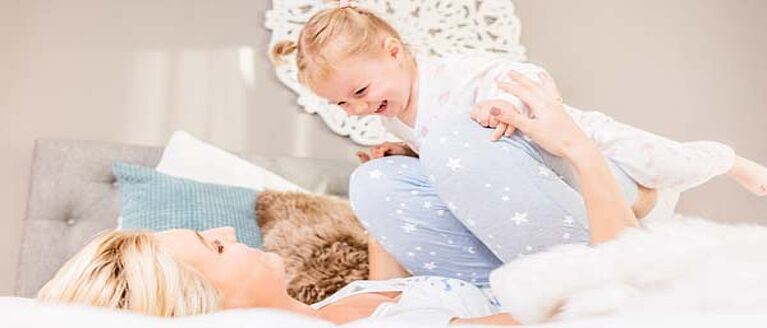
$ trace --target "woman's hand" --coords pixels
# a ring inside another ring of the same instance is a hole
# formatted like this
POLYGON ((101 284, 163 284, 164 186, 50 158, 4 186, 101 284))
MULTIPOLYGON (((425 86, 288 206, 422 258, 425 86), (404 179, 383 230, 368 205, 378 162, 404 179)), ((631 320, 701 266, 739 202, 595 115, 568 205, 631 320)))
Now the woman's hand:
POLYGON ((370 148, 370 154, 363 151, 360 151, 356 153, 361 163, 365 163, 373 159, 381 158, 382 157, 399 155, 403 156, 418 157, 418 156, 406 143, 400 142, 401 143, 384 142, 383 144, 376 146, 370 148))
POLYGON ((613 239, 628 227, 637 227, 638 223, 634 214, 623 197, 619 185, 613 176, 604 157, 594 142, 583 132, 566 112, 560 96, 552 79, 545 73, 539 74, 542 82, 538 84, 517 73, 513 72, 509 74, 513 82, 498 82, 499 88, 518 97, 530 110, 530 117, 519 113, 510 103, 505 103, 501 106, 492 109, 491 114, 497 117, 500 122, 506 123, 522 131, 544 149, 552 154, 565 157, 571 165, 579 182, 586 207, 592 243, 599 243, 613 239))
MULTIPOLYGON (((490 114, 497 118, 499 122, 507 124, 509 128, 517 128, 547 151, 555 155, 570 158, 582 145, 593 145, 593 143, 566 112, 559 92, 552 78, 544 72, 539 74, 541 82, 540 84, 527 78, 523 75, 513 71, 508 74, 511 79, 510 82, 497 82, 500 89, 517 96, 530 110, 529 116, 522 115, 510 102, 493 100, 490 114)), ((494 134, 493 139, 509 130, 508 127, 499 132, 500 127, 494 134)))

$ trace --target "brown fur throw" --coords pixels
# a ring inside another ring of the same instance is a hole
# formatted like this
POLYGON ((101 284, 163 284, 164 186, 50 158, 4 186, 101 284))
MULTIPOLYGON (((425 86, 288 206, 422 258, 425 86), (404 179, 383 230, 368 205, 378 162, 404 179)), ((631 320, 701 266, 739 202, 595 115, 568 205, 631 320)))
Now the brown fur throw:
POLYGON ((367 238, 352 211, 348 201, 335 197, 292 192, 280 192, 267 190, 259 193, 256 207, 256 211, 263 238, 263 249, 274 252, 284 257, 288 282, 288 293, 299 301, 309 304, 317 302, 329 296, 352 281, 367 279, 369 271, 368 265, 367 238))

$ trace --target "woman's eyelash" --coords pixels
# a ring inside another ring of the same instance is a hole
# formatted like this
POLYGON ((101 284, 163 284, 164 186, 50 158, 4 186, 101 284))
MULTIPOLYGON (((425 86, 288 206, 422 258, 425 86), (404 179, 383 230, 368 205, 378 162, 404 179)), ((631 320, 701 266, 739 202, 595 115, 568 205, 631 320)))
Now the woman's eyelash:
POLYGON ((223 253, 224 247, 220 240, 214 240, 213 243, 214 247, 215 245, 216 250, 219 254, 223 253))

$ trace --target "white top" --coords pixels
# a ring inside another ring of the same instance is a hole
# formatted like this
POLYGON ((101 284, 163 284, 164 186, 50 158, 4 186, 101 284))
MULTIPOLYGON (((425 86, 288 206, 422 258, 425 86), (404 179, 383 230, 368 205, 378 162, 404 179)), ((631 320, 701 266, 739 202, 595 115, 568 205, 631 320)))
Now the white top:
POLYGON ((366 280, 353 282, 322 301, 311 305, 316 310, 350 296, 365 293, 388 292, 401 292, 399 300, 395 302, 386 302, 381 304, 375 309, 369 318, 388 318, 405 321, 412 324, 424 324, 445 326, 454 318, 467 318, 487 316, 495 314, 499 312, 498 302, 488 289, 481 289, 470 283, 456 279, 433 276, 419 276, 414 277, 375 281, 366 280))
MULTIPOLYGON (((677 142, 618 122, 600 112, 579 110, 570 106, 564 106, 579 126, 593 139, 607 157, 613 160, 637 182, 649 188, 685 190, 697 186, 716 176, 727 172, 733 165, 735 153, 729 146, 720 143, 707 141, 677 142)), ((419 74, 418 111, 414 128, 410 128, 396 118, 391 119, 383 118, 383 124, 388 130, 406 142, 417 152, 422 141, 428 135, 430 126, 438 122, 439 118, 455 114, 469 114, 477 102, 490 99, 505 99, 526 112, 526 107, 514 96, 499 89, 495 80, 508 80, 507 73, 512 69, 538 82, 538 73, 545 70, 533 64, 516 62, 505 57, 492 55, 455 55, 443 57, 417 57, 419 74)))

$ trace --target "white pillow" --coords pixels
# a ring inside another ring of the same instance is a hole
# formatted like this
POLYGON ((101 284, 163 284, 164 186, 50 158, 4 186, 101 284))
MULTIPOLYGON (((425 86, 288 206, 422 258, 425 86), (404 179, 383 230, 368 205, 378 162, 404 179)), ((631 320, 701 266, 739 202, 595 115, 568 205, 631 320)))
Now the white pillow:
POLYGON ((306 190, 290 182, 276 174, 236 156, 224 150, 200 140, 181 130, 174 133, 166 146, 161 159, 156 168, 157 171, 172 176, 204 182, 243 187, 260 191, 267 189, 282 191, 295 191, 306 192, 306 190))

